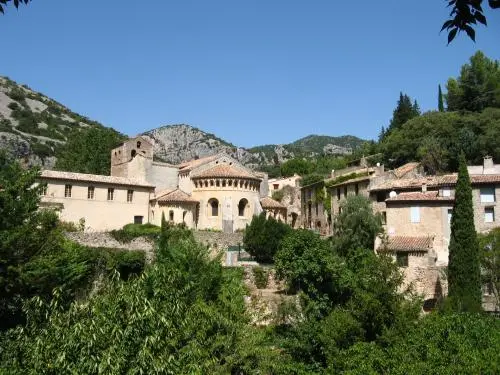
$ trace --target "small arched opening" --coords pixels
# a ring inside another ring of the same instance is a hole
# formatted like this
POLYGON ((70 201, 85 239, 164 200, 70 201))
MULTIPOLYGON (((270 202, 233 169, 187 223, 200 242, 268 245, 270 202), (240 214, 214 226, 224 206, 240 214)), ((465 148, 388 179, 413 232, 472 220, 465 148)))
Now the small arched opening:
POLYGON ((244 198, 240 200, 238 204, 238 214, 240 217, 244 217, 246 212, 246 209, 248 205, 248 200, 244 198))
POLYGON ((136 155, 136 150, 132 150, 131 152, 131 156, 133 159, 136 155))
POLYGON ((211 198, 208 202, 208 203, 210 210, 210 216, 215 217, 217 217, 219 213, 219 203, 217 199, 215 198, 211 198))

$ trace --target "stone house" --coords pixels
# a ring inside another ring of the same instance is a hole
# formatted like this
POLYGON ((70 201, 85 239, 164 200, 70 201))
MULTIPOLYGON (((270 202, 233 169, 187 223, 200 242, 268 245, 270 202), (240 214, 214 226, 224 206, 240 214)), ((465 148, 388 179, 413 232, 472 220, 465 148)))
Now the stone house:
POLYGON ((268 180, 269 192, 269 197, 272 197, 272 193, 275 191, 281 190, 283 187, 288 186, 296 188, 296 187, 300 187, 300 182, 302 179, 302 177, 296 174, 292 175, 294 176, 288 177, 276 178, 270 179, 268 180))
POLYGON ((300 185, 302 177, 296 174, 292 175, 294 176, 281 178, 269 179, 268 184, 268 196, 277 199, 285 207, 287 212, 286 221, 293 228, 297 228, 300 226, 301 206, 301 200, 300 185), (278 198, 275 194, 280 196, 278 198))
MULTIPOLYGON (((160 225, 162 216, 168 221, 179 224, 183 223, 190 228, 217 230, 231 233, 244 228, 251 220, 252 216, 260 214, 263 210, 260 199, 265 197, 267 206, 273 200, 267 197, 267 176, 252 171, 224 153, 190 161, 176 165, 154 161, 153 156, 153 145, 151 139, 141 136, 129 140, 111 151, 111 176, 106 176, 43 170, 40 180, 47 185, 42 198, 42 205, 58 207, 62 221, 78 222, 83 218, 87 230, 102 231, 120 228, 127 223, 149 223, 160 225)), ((283 215, 282 208, 278 214, 283 215)))
POLYGON ((301 187, 301 196, 302 228, 314 230, 322 235, 326 236, 331 234, 331 219, 329 198, 327 189, 325 185, 325 181, 321 179, 321 181, 301 187))

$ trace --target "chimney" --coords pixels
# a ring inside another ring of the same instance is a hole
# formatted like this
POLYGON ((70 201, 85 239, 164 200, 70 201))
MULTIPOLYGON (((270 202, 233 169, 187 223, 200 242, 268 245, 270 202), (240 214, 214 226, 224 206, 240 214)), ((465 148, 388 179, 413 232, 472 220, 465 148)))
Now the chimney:
POLYGON ((491 156, 485 156, 483 160, 483 172, 484 174, 484 170, 493 169, 494 167, 493 160, 491 156))
POLYGON ((422 185, 422 193, 426 193, 427 191, 427 185, 428 184, 424 183, 422 185))

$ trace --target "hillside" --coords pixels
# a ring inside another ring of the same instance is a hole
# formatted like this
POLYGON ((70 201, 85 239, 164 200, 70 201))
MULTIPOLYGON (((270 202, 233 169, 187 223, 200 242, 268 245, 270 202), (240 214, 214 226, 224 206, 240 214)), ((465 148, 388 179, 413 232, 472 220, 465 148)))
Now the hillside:
POLYGON ((57 154, 68 138, 76 132, 89 127, 102 127, 102 125, 85 117, 73 112, 65 106, 42 94, 35 91, 24 85, 20 85, 6 77, 0 77, 0 149, 4 149, 9 154, 22 161, 27 165, 42 165, 51 169, 55 163, 57 154))
MULTIPOLYGON (((20 85, 6 77, 0 77, 0 148, 16 158, 22 160, 25 165, 40 165, 46 168, 53 168, 58 157, 64 154, 62 148, 68 139, 75 139, 74 135, 81 131, 90 127, 105 128, 100 124, 76 113, 54 100, 24 85, 20 85)), ((254 168, 278 164, 295 157, 311 158, 323 154, 348 154, 362 143, 361 139, 351 136, 336 137, 311 135, 289 144, 281 145, 262 145, 248 149, 236 146, 216 136, 189 125, 179 124, 162 126, 143 133, 154 141, 155 157, 160 160, 175 164, 188 160, 225 152, 249 167, 254 168)), ((65 157, 65 165, 71 165, 71 155, 65 157)))

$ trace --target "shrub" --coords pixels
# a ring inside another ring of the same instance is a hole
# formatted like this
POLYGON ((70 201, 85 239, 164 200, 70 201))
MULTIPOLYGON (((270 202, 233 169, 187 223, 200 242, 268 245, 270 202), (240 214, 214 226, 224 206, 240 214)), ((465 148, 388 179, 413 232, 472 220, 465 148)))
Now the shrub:
POLYGON ((129 224, 125 225, 122 229, 118 230, 114 230, 110 232, 111 236, 119 242, 124 243, 130 242, 134 239, 138 237, 146 237, 152 239, 156 239, 160 233, 161 228, 152 224, 148 223, 146 224, 129 224))
POLYGON ((264 267, 256 266, 258 267, 253 267, 252 270, 256 287, 259 289, 264 289, 266 288, 268 284, 268 280, 269 276, 268 271, 263 268, 264 267))
POLYGON ((280 202, 282 201, 284 197, 284 193, 283 189, 281 189, 272 192, 272 199, 276 200, 276 201, 280 202))

